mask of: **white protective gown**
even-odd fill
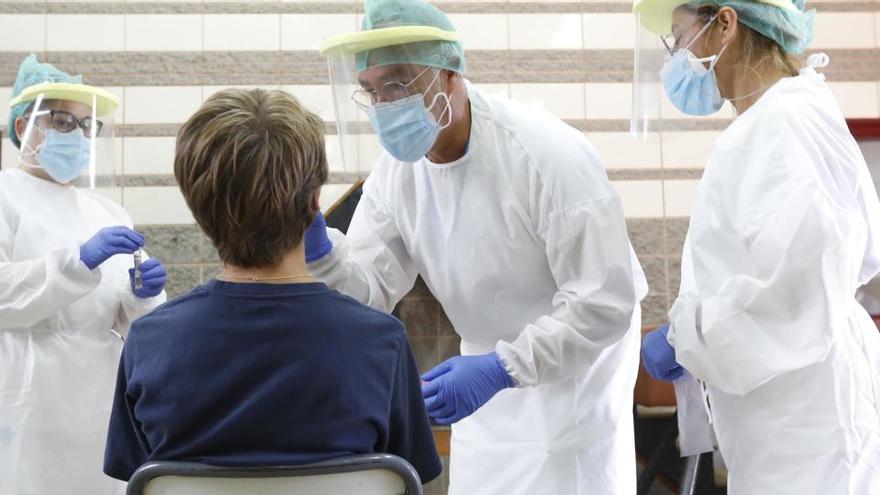
[[[730,495],[880,494],[880,359],[880,334],[855,297],[856,290],[880,272],[880,205],[864,160],[823,77],[807,67],[800,76],[781,80],[730,126],[718,140],[699,188],[683,256],[681,292],[671,311],[669,341],[675,347],[677,360],[694,376],[706,382],[716,435],[729,472]]]
[[[470,356],[496,350],[521,388],[503,390],[473,415],[452,426],[450,495],[623,494],[635,493],[635,466],[632,415],[632,394],[637,371],[640,335],[639,302],[648,290],[643,273],[629,244],[621,204],[599,159],[583,134],[545,113],[483,94],[468,84],[472,119],[471,139],[466,155],[454,163],[402,163],[384,153],[367,182],[346,239],[339,231],[330,231],[334,247],[329,255],[309,266],[313,274],[338,290],[381,310],[391,311],[421,274],[462,338],[461,353]]]
[[[127,269],[131,267],[132,256],[115,256],[91,272],[79,259],[79,246],[103,227],[122,225],[131,227],[131,219],[120,206],[92,192],[58,185],[32,176],[21,170],[15,169],[0,172],[0,495],[45,495],[55,493],[106,495],[123,493],[124,485],[104,475],[101,467],[122,341],[111,329],[124,335],[132,321],[165,301],[165,294],[147,300],[136,299],[131,290]]]

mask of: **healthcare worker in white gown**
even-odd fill
[[[128,269],[133,268],[133,252],[144,245],[144,236],[134,231],[128,214],[116,203],[92,190],[108,179],[104,164],[115,155],[102,153],[112,146],[112,113],[117,104],[114,95],[83,83],[31,55],[21,65],[10,105],[9,136],[20,151],[18,166],[0,172],[0,495],[44,495],[56,493],[103,495],[124,493],[124,485],[102,474],[103,453],[122,339],[132,321],[165,301],[165,270],[156,259],[142,262],[142,286],[133,287]]]
[[[461,354],[423,375],[426,407],[439,424],[452,424],[450,494],[516,495],[553,494],[635,494],[632,394],[637,371],[640,334],[640,301],[647,291],[644,275],[629,243],[620,199],[610,184],[603,165],[583,133],[545,113],[480,91],[463,78],[465,58],[458,36],[448,18],[433,5],[414,0],[366,1],[362,31],[331,38],[320,47],[328,57],[343,150],[351,150],[349,129],[366,113],[384,149],[367,182],[346,237],[316,221],[307,234],[307,257],[312,275],[362,302],[390,313],[421,274],[461,337]]]
[[[658,0],[643,0],[634,6],[641,25],[660,35],[673,34],[667,42],[670,53],[659,77],[671,101],[686,114],[706,115],[716,111],[729,99],[739,115],[717,140],[698,190],[683,255],[681,288],[666,325],[646,336],[643,348],[645,366],[657,379],[680,380],[684,370],[707,385],[710,411],[720,451],[729,470],[728,492],[732,495],[774,494],[871,495],[880,493],[880,336],[872,320],[856,300],[856,289],[880,273],[880,205],[864,159],[823,76],[814,69],[829,63],[823,54],[810,55],[805,66],[791,55],[802,53],[812,37],[813,12],[805,12],[803,3],[786,0],[737,1],[721,0],[687,4]]]

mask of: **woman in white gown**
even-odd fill
[[[137,286],[129,270],[133,265],[133,253],[144,245],[144,237],[132,229],[132,221],[121,206],[92,190],[101,178],[101,159],[114,159],[110,155],[98,156],[112,140],[110,117],[117,104],[112,94],[85,84],[31,55],[23,61],[13,92],[8,133],[20,151],[18,167],[0,172],[0,481],[0,495],[43,495],[51,493],[106,495],[123,493],[123,486],[102,474],[103,451],[122,339],[132,321],[164,302],[165,269],[156,259],[143,261]]]
[[[856,289],[880,273],[880,205],[865,162],[827,83],[814,68],[828,64],[827,55],[812,55],[804,68],[792,55],[802,53],[812,37],[812,12],[804,12],[802,0],[715,0],[699,3],[642,0],[634,7],[642,26],[662,35],[673,33],[666,41],[669,53],[660,75],[668,97],[684,113],[703,115],[718,111],[726,98],[739,115],[718,139],[699,186],[683,254],[681,289],[669,316],[669,324],[646,336],[643,348],[644,365],[657,379],[676,380],[685,370],[706,384],[715,433],[729,473],[729,494],[860,494],[880,494],[880,334],[856,298]]]

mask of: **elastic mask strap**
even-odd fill
[[[446,105],[440,116],[437,119],[438,123],[443,120],[443,116],[447,116],[447,123],[439,125],[441,131],[451,125],[452,118],[451,109],[451,98],[443,92],[439,92],[441,93],[436,94],[432,100],[431,105],[427,107],[427,111],[431,112],[431,110],[436,104],[440,97],[444,98],[446,102]]]
[[[712,16],[706,24],[688,44],[684,49],[689,50],[698,39],[708,30],[711,25],[716,19],[718,15]]]
[[[718,61],[729,46],[729,43],[720,50],[718,54],[702,58],[695,58],[694,61],[702,63],[709,62],[710,65],[708,69],[709,71],[713,70]],[[710,19],[684,49],[689,51],[694,44],[709,28],[713,22],[717,19],[718,15],[716,14],[710,18]]]
[[[45,145],[46,139],[46,131],[36,126],[32,126],[27,134],[28,142],[22,141],[21,144],[21,156],[31,156],[36,158],[41,149]],[[35,129],[41,130],[39,131],[43,133],[43,139],[39,145],[35,148],[29,145],[31,135],[29,133]]]
[[[704,60],[710,63],[708,70],[712,71],[715,67],[723,54],[730,45],[724,45],[717,55],[712,56],[705,59]]]
[[[757,89],[748,94],[736,97],[728,98],[723,98],[726,100],[732,102],[739,101],[751,97],[755,95],[763,92],[767,89],[765,84],[763,84],[763,80],[761,80],[761,86]],[[760,80],[760,74],[759,77]]]
[[[427,67],[418,74],[408,83],[404,84],[404,87],[408,89],[410,85],[414,84],[423,74],[429,70],[434,69],[438,71],[434,78],[426,89],[431,87],[439,75],[440,70],[435,67],[429,66],[425,66]]]
[[[433,68],[437,70],[437,71],[434,77],[429,84],[425,89],[425,90],[422,94],[426,93],[434,84],[438,79],[441,72],[441,69],[439,69]],[[432,67],[428,67],[428,69],[432,69]]]

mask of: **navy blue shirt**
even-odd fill
[[[144,462],[156,460],[192,461],[225,466],[294,465],[359,453],[392,453],[405,459],[415,467],[424,483],[434,479],[442,470],[423,403],[419,374],[402,324],[395,318],[367,307],[321,284],[239,284],[214,280],[166,304],[134,323],[121,358],[105,454],[104,472],[124,481]]]

